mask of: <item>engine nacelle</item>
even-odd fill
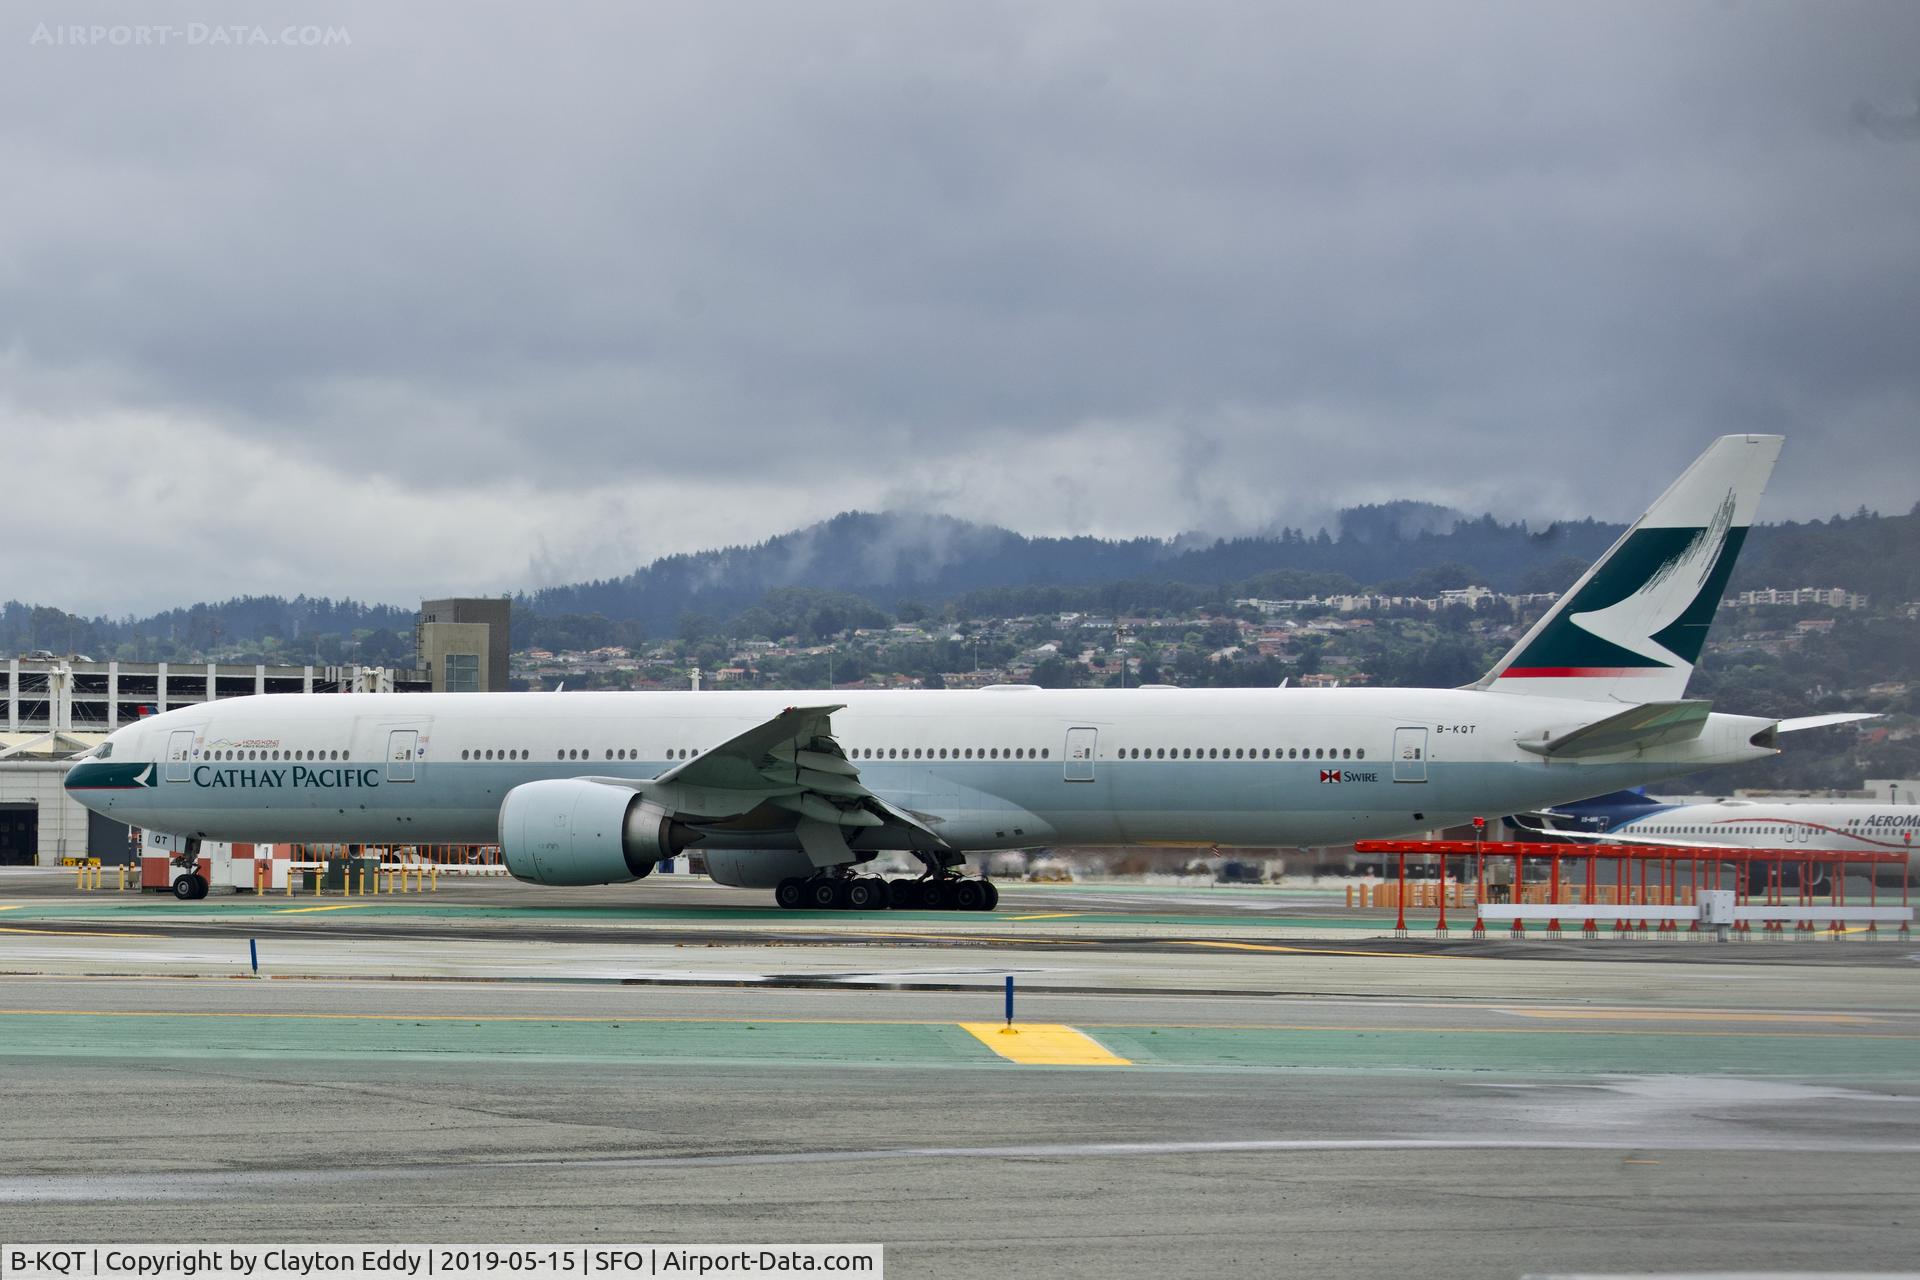
[[[630,882],[648,875],[658,861],[677,855],[691,843],[694,835],[663,808],[630,789],[589,781],[563,779],[528,782],[508,791],[498,817],[500,845],[508,869],[515,878],[532,883],[561,886]]]

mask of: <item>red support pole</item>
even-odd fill
[[[1665,901],[1664,905],[1670,908],[1675,905],[1675,894],[1677,883],[1677,873],[1679,862],[1678,857],[1670,857],[1662,862],[1662,877]],[[1663,922],[1663,931],[1670,933],[1678,933],[1676,924],[1669,915]]]
[[[1557,908],[1560,902],[1560,854],[1556,846],[1551,858],[1550,893],[1551,902]],[[1554,939],[1560,936],[1561,926],[1556,910],[1555,914],[1549,918],[1547,926],[1547,936]]]
[[[1443,853],[1438,855],[1439,867],[1438,889],[1439,909],[1436,926],[1436,934],[1448,934],[1448,926],[1446,912],[1446,900],[1447,856]]]
[[[1869,876],[1870,908],[1877,908],[1877,862],[1868,862]],[[1866,931],[1870,940],[1877,941],[1877,921],[1870,920]]]
[[[1405,870],[1406,866],[1406,854],[1402,850],[1398,856],[1398,878],[1397,897],[1398,917],[1396,927],[1396,936],[1407,937],[1407,927],[1405,917],[1406,882]]]
[[[1803,855],[1801,861],[1800,884],[1802,905],[1810,909],[1813,904],[1812,861]],[[1809,917],[1801,921],[1800,931],[1810,934],[1816,931]]]
[[[1911,878],[1911,860],[1910,853],[1901,865],[1901,904],[1903,908],[1909,906],[1909,886]],[[1903,943],[1909,940],[1911,932],[1910,923],[1907,919],[1903,919],[1898,932]],[[1910,846],[1910,832],[1907,837]]]
[[[1477,938],[1485,938],[1485,923],[1479,912],[1480,906],[1486,902],[1485,874],[1483,845],[1480,828],[1476,824],[1475,851],[1475,873],[1476,877],[1475,898],[1476,913],[1470,936]]]
[[[1583,936],[1590,938],[1596,937],[1596,923],[1592,909],[1596,894],[1596,858],[1592,852],[1588,850],[1585,860],[1585,876],[1584,897],[1586,908],[1586,918],[1583,923]]]
[[[1784,906],[1784,852],[1777,854],[1771,870],[1773,877],[1773,883],[1770,891],[1769,905]],[[1769,932],[1782,933],[1785,927],[1778,918],[1769,922]]]
[[[1644,854],[1639,860],[1639,897],[1638,904],[1644,908],[1647,904],[1648,883],[1647,878],[1647,858]],[[1638,923],[1638,932],[1643,935],[1647,932],[1648,923],[1643,914]]]
[[[1514,875],[1513,879],[1512,902],[1516,907],[1522,903],[1524,896],[1523,884],[1524,870],[1522,852],[1514,853]],[[1511,937],[1522,940],[1526,935],[1524,920],[1517,913],[1513,919]]]
[[[1691,934],[1698,934],[1699,926],[1697,907],[1701,867],[1701,859],[1697,856],[1689,861],[1689,893],[1690,905],[1696,905],[1695,917],[1690,923],[1688,931]]]
[[[1831,930],[1836,941],[1845,937],[1844,923],[1839,914],[1845,905],[1845,889],[1844,882],[1846,867],[1846,860],[1842,857],[1829,864],[1831,877],[1830,892],[1830,906],[1835,913],[1831,921]]]
[[[1616,897],[1615,906],[1617,910],[1614,935],[1616,939],[1624,937],[1628,928],[1628,922],[1624,912],[1629,896],[1627,890],[1628,878],[1627,856],[1624,852],[1615,856],[1616,872]]]

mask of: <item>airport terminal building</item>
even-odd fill
[[[98,744],[108,733],[148,715],[204,703],[257,694],[310,694],[504,689],[508,641],[506,601],[443,600],[423,604],[418,634],[422,647],[415,669],[399,670],[378,667],[95,661],[82,655],[58,656],[46,652],[4,659],[4,704],[0,706],[0,866],[51,865],[88,857],[115,864],[128,858],[128,828],[91,813],[66,794],[63,783],[72,757]]]

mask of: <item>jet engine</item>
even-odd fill
[[[629,788],[581,780],[558,779],[528,782],[508,791],[499,815],[499,841],[507,867],[515,878],[532,883],[563,886],[629,882],[648,875],[658,861],[675,856],[696,840],[698,835],[674,819],[673,814]]]

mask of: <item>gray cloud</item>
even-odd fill
[[[1888,144],[1909,124],[1920,11],[1907,3],[1527,5],[776,4],[525,7],[222,4],[198,21],[343,27],[344,48],[46,43],[35,33],[72,23],[70,6],[14,9],[0,52],[0,424],[16,457],[61,466],[61,441],[88,442],[72,496],[122,519],[128,491],[180,522],[163,558],[125,556],[111,520],[40,549],[7,593],[115,612],[234,591],[331,591],[393,599],[616,573],[659,553],[754,539],[848,507],[904,506],[1004,522],[1028,532],[1239,532],[1398,496],[1525,516],[1629,515],[1715,433],[1756,428],[1792,437],[1765,515],[1911,506],[1920,480],[1920,149]],[[89,5],[88,25],[153,23],[150,5]]]

